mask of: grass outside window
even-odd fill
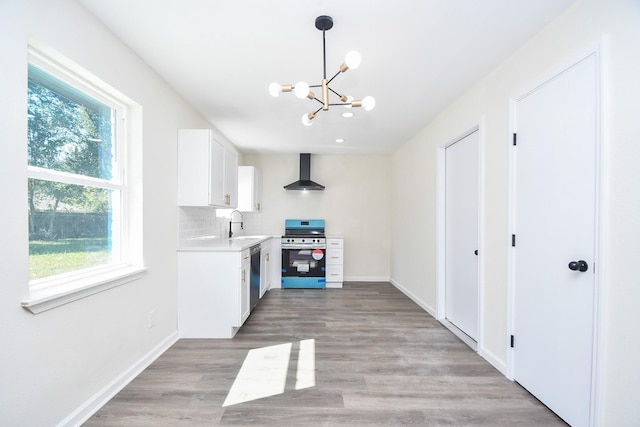
[[[35,240],[29,242],[29,262],[30,268],[29,277],[30,281],[87,268],[108,264],[110,256],[108,239],[104,238],[71,238],[69,239],[47,240]]]

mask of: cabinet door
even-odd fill
[[[211,138],[209,178],[210,185],[209,196],[210,204],[216,206],[225,206],[225,185],[224,187],[225,173],[224,166],[225,150],[224,146],[219,142],[213,138]]]
[[[266,241],[266,244],[263,244],[261,248],[261,268],[260,291],[260,299],[266,291],[266,290],[270,289],[271,274],[271,270],[272,266],[271,262],[270,243]]]
[[[262,205],[262,175],[259,170],[252,166],[238,166],[238,204],[237,209],[244,212],[261,211]]]
[[[263,193],[262,188],[262,174],[259,169],[255,169],[254,174],[255,174],[254,179],[254,192],[253,190],[254,198],[254,210],[258,211],[262,211],[262,197]]]
[[[241,270],[241,279],[239,297],[240,323],[236,326],[241,326],[248,317],[250,313],[250,254],[248,250],[244,250],[241,255],[242,259]]]
[[[212,199],[212,193],[217,188],[221,193],[223,183],[221,145],[215,146],[211,136],[211,131],[207,129],[179,129],[178,134],[178,193],[177,202],[179,206],[206,206],[214,204],[216,199]],[[216,168],[216,156],[220,158]]]
[[[238,156],[236,152],[228,149],[226,149],[224,153],[224,184],[226,199],[226,203],[222,204],[229,208],[236,208],[238,204]]]

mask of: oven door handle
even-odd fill
[[[326,247],[318,247],[300,246],[296,246],[292,247],[290,246],[284,247],[283,245],[282,250],[313,250],[315,249],[326,250]]]

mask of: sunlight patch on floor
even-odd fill
[[[298,390],[315,386],[315,339],[309,339],[300,341],[296,378],[295,390]]]
[[[287,386],[288,371],[295,366],[295,389],[299,390],[315,386],[316,381],[315,364],[315,339],[309,339],[294,343],[289,343],[254,349],[249,351],[235,380],[223,404],[224,407],[284,393]],[[297,360],[292,353],[292,348],[298,349]],[[293,376],[289,388],[293,386]]]

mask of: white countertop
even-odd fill
[[[280,236],[264,235],[255,236],[240,236],[229,239],[229,238],[217,236],[202,236],[186,239],[179,242],[178,247],[178,251],[209,251],[226,252],[241,251],[266,241],[274,237],[280,238]]]

